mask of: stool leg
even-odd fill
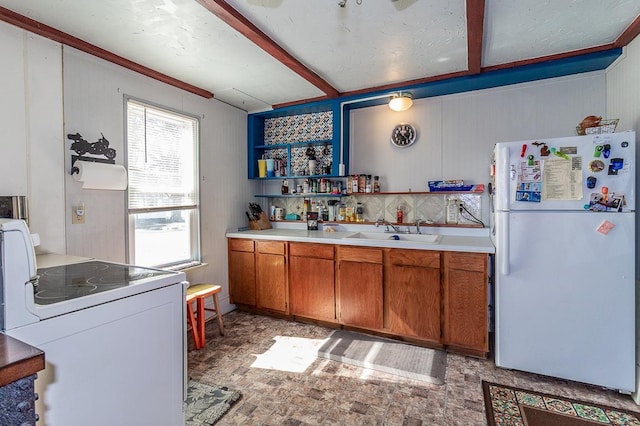
[[[217,320],[219,328],[220,333],[223,337],[224,333],[224,329],[222,317],[218,295],[218,293],[214,293],[213,296],[216,313]]]
[[[191,303],[187,303],[187,312],[189,325],[191,326],[192,336],[193,336],[195,348],[198,349],[200,348],[200,343],[199,334],[197,328],[196,321],[193,310],[193,307]]]
[[[200,348],[204,347],[206,339],[205,336],[205,318],[204,301],[204,297],[197,297],[197,319],[198,329],[200,340]]]

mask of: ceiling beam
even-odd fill
[[[323,92],[329,97],[337,97],[341,94],[326,81],[299,61],[280,46],[273,40],[245,17],[223,0],[197,0],[200,4],[224,22],[243,35],[274,58],[302,77],[311,84]]]
[[[614,43],[616,47],[623,47],[629,44],[640,32],[640,16],[638,16],[626,29]]]
[[[514,68],[534,64],[551,61],[583,55],[607,50],[618,47],[613,43],[609,44],[567,52],[522,60],[490,66],[482,68],[482,72],[495,71],[497,70]]]
[[[212,93],[208,91],[171,77],[103,49],[63,32],[5,8],[0,7],[0,20],[33,33],[82,51],[159,81],[200,96],[209,99],[213,97]]]
[[[468,71],[472,74],[476,74],[481,72],[482,62],[483,38],[483,28],[485,12],[485,0],[466,0],[467,27],[468,61]]]

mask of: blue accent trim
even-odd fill
[[[374,96],[391,94],[399,92],[408,92],[416,99],[473,91],[577,74],[607,69],[622,53],[622,47],[608,50],[511,68],[484,72],[478,74],[419,84],[363,94],[311,102],[248,115],[248,175],[250,179],[257,177],[258,146],[263,144],[264,136],[264,119],[333,110],[333,146],[334,158],[332,173],[337,177],[340,147],[340,103],[347,101],[352,101]],[[383,98],[353,103],[344,105],[343,126],[343,139],[344,143],[343,162],[348,168],[349,160],[349,110],[386,104],[389,99]],[[290,147],[288,147],[288,163],[290,164]],[[350,170],[346,170],[347,176]]]

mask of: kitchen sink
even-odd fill
[[[411,242],[418,242],[422,243],[435,244],[439,242],[442,237],[440,235],[428,234],[414,234],[392,233],[370,232],[359,232],[347,237],[349,239],[360,239],[369,240],[388,241]]]

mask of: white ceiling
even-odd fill
[[[479,57],[478,67],[505,67],[512,63],[588,49],[613,47],[622,34],[635,36],[640,30],[640,0],[474,0],[348,0],[343,8],[338,0],[113,0],[0,0],[0,6],[168,76],[212,93],[217,99],[251,112],[267,109],[274,105],[384,87],[391,87],[418,80],[467,73],[474,57]],[[256,37],[262,37],[260,44],[271,46],[269,54],[255,43]],[[482,33],[468,33],[469,28],[482,29]]]

